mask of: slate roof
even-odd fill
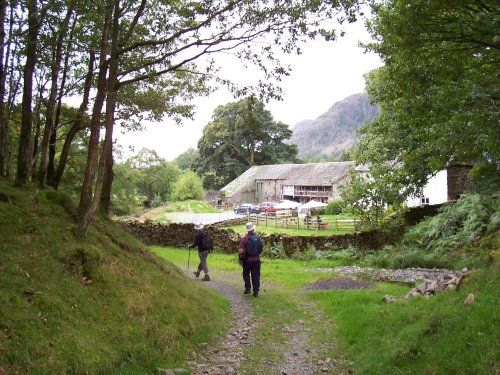
[[[255,180],[281,180],[282,185],[305,186],[331,186],[336,184],[348,176],[348,170],[355,165],[351,160],[347,162],[332,162],[318,163],[296,164],[284,164],[253,166],[237,178],[221,189],[225,192],[227,197],[231,197],[240,192],[255,190]]]

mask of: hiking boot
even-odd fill
[[[210,281],[210,279],[209,275],[205,275],[205,277],[201,280],[204,281]]]
[[[245,289],[244,294],[249,294],[252,292],[250,290],[246,290]]]
[[[258,297],[258,292],[254,292],[253,295],[254,297]]]
[[[197,279],[199,277],[200,273],[199,271],[194,271],[193,273]]]

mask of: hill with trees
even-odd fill
[[[357,140],[356,132],[364,123],[372,120],[378,113],[378,108],[370,104],[367,93],[358,93],[350,96],[341,101],[336,103],[325,113],[314,120],[305,120],[298,123],[294,126],[292,136],[290,142],[298,146],[298,157],[317,158],[323,159],[336,158],[349,151],[356,144]]]

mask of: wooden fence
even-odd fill
[[[360,220],[350,219],[326,218],[321,218],[320,223],[314,218],[305,219],[294,216],[289,212],[284,210],[285,211],[277,211],[276,214],[268,214],[264,213],[256,214],[249,214],[247,219],[257,225],[280,227],[290,229],[328,230],[335,231],[349,231],[356,232],[359,226]]]

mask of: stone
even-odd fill
[[[464,299],[464,304],[471,304],[475,302],[475,295],[473,293],[469,293],[465,300]]]
[[[394,302],[400,299],[399,297],[389,296],[391,295],[386,295],[382,298],[382,302]]]
[[[173,372],[176,374],[180,374],[181,375],[186,374],[190,374],[190,371],[186,369],[182,368],[175,368],[174,370],[173,368]]]

